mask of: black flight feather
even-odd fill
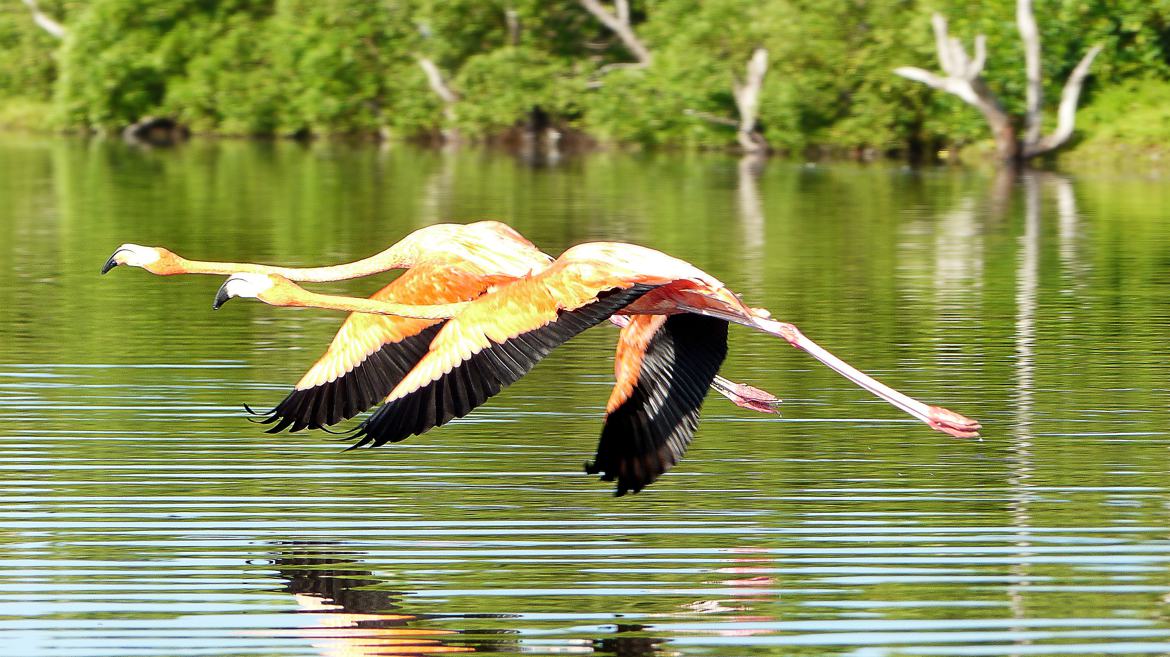
[[[438,323],[400,341],[385,344],[348,372],[332,381],[302,390],[294,390],[262,418],[254,420],[266,424],[274,424],[266,433],[278,433],[290,427],[292,432],[307,428],[320,429],[353,417],[381,402],[418,362],[426,354],[430,343],[443,324]]]
[[[657,479],[683,456],[697,427],[701,406],[709,388],[727,354],[727,321],[693,314],[671,315],[651,339],[643,356],[639,375],[629,398],[607,417],[594,461],[586,464],[586,473],[600,474],[603,481],[617,481],[616,496],[637,492]]]

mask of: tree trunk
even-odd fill
[[[768,151],[769,147],[764,137],[757,131],[757,116],[760,93],[768,65],[768,54],[765,48],[756,48],[746,67],[746,77],[742,83],[737,82],[733,87],[733,93],[740,116],[737,133],[737,140],[745,153],[763,153]]]
[[[978,91],[980,101],[974,104],[983,115],[990,128],[996,147],[997,155],[1001,162],[1010,166],[1017,166],[1021,161],[1022,149],[1017,128],[1011,117],[999,106],[998,102],[979,78],[974,86]]]
[[[459,95],[449,87],[437,65],[432,60],[425,56],[416,54],[417,61],[424,72],[431,88],[444,104],[444,116],[446,124],[443,130],[443,137],[448,142],[458,141],[459,136],[455,124],[455,105],[459,99]]]
[[[508,8],[505,12],[505,17],[508,34],[508,44],[512,46],[519,46],[521,35],[521,26],[518,12],[513,8]]]

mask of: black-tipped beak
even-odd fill
[[[218,310],[222,305],[232,298],[227,289],[229,283],[225,282],[218,290],[215,296],[212,306],[213,310]]]
[[[116,260],[117,252],[113,253],[109,258],[102,267],[101,272],[103,275],[107,273],[119,264]]]

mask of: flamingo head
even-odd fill
[[[145,246],[128,243],[121,245],[107,260],[100,271],[103,275],[118,265],[122,265],[141,268],[156,274],[163,275],[177,273],[175,269],[177,256],[165,248]]]
[[[263,301],[265,294],[288,280],[278,276],[255,273],[237,273],[230,275],[216,293],[212,308],[217,309],[233,297],[255,298]]]

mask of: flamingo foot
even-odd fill
[[[974,419],[968,418],[956,412],[937,406],[929,406],[927,423],[931,428],[958,438],[972,438],[979,437],[980,423]]]
[[[742,408],[768,414],[779,414],[779,411],[774,407],[783,401],[764,390],[746,384],[734,382],[717,375],[711,384],[712,388],[727,398],[736,405]]]

